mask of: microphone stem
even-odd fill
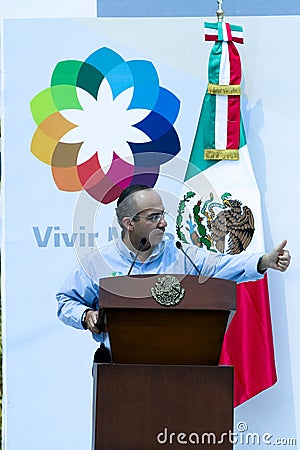
[[[199,269],[195,264],[194,262],[185,250],[184,250],[182,245],[181,242],[177,241],[176,243],[176,247],[180,250],[182,251],[182,252],[185,256],[190,262],[195,269],[200,276],[201,274],[201,273]]]
[[[187,258],[191,263],[192,265],[196,270],[199,275],[201,274],[200,270],[198,268],[192,260],[187,253],[188,252],[184,252],[184,253]]]
[[[142,238],[140,241],[139,246],[137,250],[137,252],[134,259],[133,260],[129,270],[127,274],[127,276],[129,276],[137,259],[140,252],[142,248],[145,244],[146,242],[146,238]]]
[[[136,254],[134,259],[127,274],[127,276],[129,276],[137,259],[139,252],[139,250]]]

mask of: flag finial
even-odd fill
[[[218,8],[217,12],[216,13],[218,22],[223,22],[224,16],[224,11],[222,9],[222,4],[223,0],[217,0]]]

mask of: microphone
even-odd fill
[[[197,266],[195,264],[187,253],[183,248],[182,243],[180,241],[176,241],[176,247],[183,252],[183,253],[190,262],[195,269],[200,276],[201,274],[201,273]]]
[[[139,244],[136,255],[135,256],[134,260],[133,260],[129,270],[127,274],[127,276],[129,276],[133,268],[139,254],[143,246],[146,244],[147,240],[144,236],[140,241]]]

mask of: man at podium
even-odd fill
[[[110,242],[104,247],[93,252],[76,267],[65,282],[57,295],[58,305],[58,317],[66,324],[79,329],[87,329],[92,332],[94,338],[99,342],[105,342],[108,338],[105,333],[101,333],[97,326],[98,316],[99,279],[110,276],[116,273],[120,275],[141,274],[198,274],[205,277],[214,277],[232,280],[236,283],[260,279],[268,268],[284,272],[289,266],[291,257],[289,251],[285,248],[288,241],[284,240],[269,253],[227,255],[229,254],[217,254],[193,245],[182,245],[164,236],[167,225],[165,208],[161,197],[155,190],[145,185],[132,185],[122,192],[117,202],[116,212],[117,218],[122,230],[120,238]]]

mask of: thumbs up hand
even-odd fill
[[[259,262],[258,267],[258,272],[263,272],[269,268],[283,272],[286,271],[290,264],[291,258],[289,251],[285,248],[287,244],[287,240],[283,240],[280,244],[275,247],[270,253],[264,255]]]

